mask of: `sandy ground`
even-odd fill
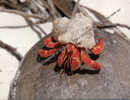
[[[114,22],[119,22],[123,24],[126,24],[130,26],[130,1],[128,0],[81,0],[81,4],[87,5],[87,6],[97,10],[98,11],[102,13],[106,16],[108,16],[113,12],[120,8],[122,10],[110,19],[111,20]],[[23,55],[25,55],[28,50],[38,41],[38,39],[35,33],[31,31],[30,27],[25,29],[0,29],[0,40],[3,40],[4,42],[9,44],[17,48],[18,51]],[[4,50],[0,48],[0,100],[7,100],[8,95],[9,87],[11,81],[14,76],[19,64],[19,62],[7,52]],[[18,16],[11,14],[4,13],[0,13],[0,26],[7,25],[21,25],[26,24],[22,18]],[[48,34],[51,30],[50,24],[42,26],[46,31]],[[130,33],[130,31],[123,29],[124,32],[130,37],[130,35],[127,33]]]

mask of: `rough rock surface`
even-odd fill
[[[53,26],[54,26],[53,30],[54,34],[54,38],[58,41],[65,43],[71,42],[75,44],[77,44],[78,47],[83,47],[91,49],[94,45],[95,46],[96,43],[95,42],[93,28],[93,22],[92,18],[88,15],[84,15],[83,13],[78,13],[71,19],[70,19],[66,17],[60,18],[56,18],[58,19],[54,20]]]
[[[43,65],[37,61],[37,56],[40,48],[42,48],[43,44],[43,39],[41,40],[35,45],[33,47],[27,54],[24,60],[21,65],[21,69],[20,75],[18,78],[16,86],[14,89],[16,89],[15,93],[15,98],[10,98],[10,100],[34,100],[51,99],[55,99],[59,98],[63,99],[74,98],[72,99],[80,98],[84,99],[93,98],[123,98],[130,98],[130,48],[130,44],[125,40],[116,34],[110,34],[106,32],[98,30],[95,30],[95,36],[97,40],[99,37],[103,37],[105,40],[105,46],[104,51],[100,56],[98,60],[102,65],[102,68],[100,72],[96,74],[89,73],[89,71],[85,71],[81,73],[76,73],[75,75],[71,76],[67,76],[67,75],[60,78],[60,74],[56,73],[54,70],[55,63],[48,65]]]

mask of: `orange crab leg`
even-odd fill
[[[96,45],[96,46],[89,50],[92,52],[92,53],[96,55],[101,54],[104,48],[104,39],[102,38],[101,37],[99,41]]]
[[[91,67],[97,70],[100,70],[101,68],[101,64],[100,64],[97,62],[91,59],[86,55],[85,50],[86,49],[81,49],[81,59],[85,64],[90,66]]]
[[[61,46],[61,43],[59,42],[53,42],[52,36],[51,38],[50,36],[48,37],[44,40],[44,43],[47,47],[52,48],[59,46]]]
[[[43,57],[47,57],[53,55],[51,54],[57,53],[55,52],[59,49],[57,48],[53,48],[55,49],[47,50],[41,49],[40,52],[40,56]]]

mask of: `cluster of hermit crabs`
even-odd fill
[[[80,13],[77,13],[73,19],[69,19],[65,17],[63,18],[58,19],[54,21],[54,34],[51,36],[46,37],[44,40],[44,44],[46,48],[42,48],[39,53],[41,58],[47,58],[55,54],[59,51],[60,51],[57,57],[57,66],[62,69],[64,73],[66,68],[67,69],[71,72],[75,71],[80,68],[81,64],[83,63],[92,68],[96,70],[100,70],[102,65],[95,61],[90,58],[86,51],[88,51],[89,50],[92,54],[97,55],[101,54],[103,50],[104,46],[104,39],[102,38],[99,39],[99,42],[95,43],[93,28],[93,22],[91,18]]]

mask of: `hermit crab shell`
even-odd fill
[[[56,18],[58,19],[54,20],[53,25],[54,26],[53,30],[54,34],[53,35],[56,40],[62,42],[66,43],[70,42],[75,44],[79,47],[91,48],[96,44],[95,42],[93,28],[93,23],[92,19],[88,16],[86,16],[81,13],[77,13],[72,19],[70,19],[66,17],[60,18]]]

